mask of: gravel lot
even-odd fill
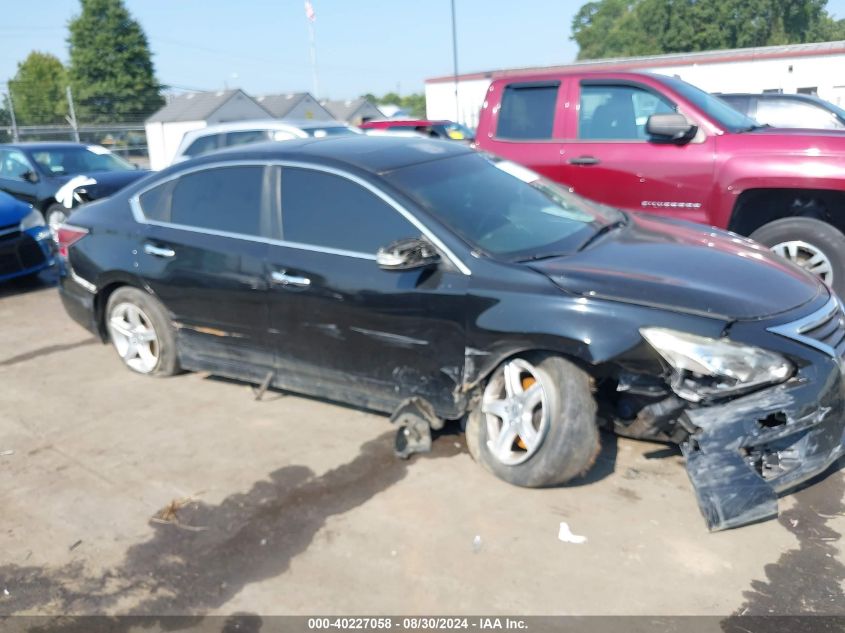
[[[110,347],[99,344],[65,315],[48,275],[38,282],[5,284],[0,292],[0,613],[263,614],[710,614],[824,613],[845,615],[845,508],[843,471],[830,473],[818,484],[782,499],[780,519],[723,533],[707,534],[678,453],[663,446],[602,436],[603,450],[595,469],[584,479],[558,490],[523,490],[498,481],[472,462],[458,433],[439,436],[432,454],[401,462],[392,457],[393,430],[385,416],[274,391],[257,403],[249,385],[195,373],[164,380],[136,376],[124,368]],[[588,541],[580,545],[557,540],[561,520]]]

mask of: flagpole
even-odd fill
[[[313,95],[315,99],[319,99],[319,88],[316,53],[315,32],[314,22],[313,18],[308,20],[310,40],[310,52],[312,71],[312,79]]]
[[[459,87],[458,70],[457,36],[456,28],[455,7],[455,0],[451,0],[452,41],[453,53],[453,71],[454,89],[455,105],[456,109],[455,116],[455,121],[460,123],[460,104],[458,91]]]

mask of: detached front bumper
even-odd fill
[[[822,473],[845,452],[845,382],[841,368],[833,358],[802,369],[798,376],[790,381],[723,404],[688,410],[685,414],[691,424],[700,429],[681,446],[701,511],[710,530],[722,530],[776,517],[778,513],[777,494]]]

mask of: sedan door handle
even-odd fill
[[[601,160],[593,156],[580,156],[578,157],[574,157],[568,160],[569,164],[576,165],[583,165],[587,166],[600,164]]]
[[[149,255],[156,256],[154,257],[169,258],[174,257],[176,253],[173,249],[162,247],[155,246],[151,244],[145,243],[143,248],[144,252]]]
[[[284,271],[273,271],[271,274],[271,278],[273,282],[284,286],[309,287],[311,283],[310,279],[306,277],[286,274]]]

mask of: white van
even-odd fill
[[[283,141],[298,138],[320,138],[339,135],[361,134],[360,130],[338,121],[293,121],[256,120],[232,122],[214,125],[191,131],[185,134],[171,165],[213,151],[234,146],[267,141]]]

